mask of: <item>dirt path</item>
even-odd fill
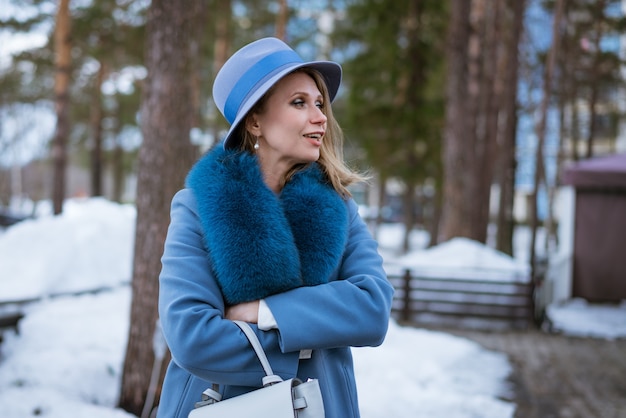
[[[612,341],[599,339],[579,338],[547,333],[536,330],[495,332],[447,329],[443,331],[474,340],[488,349],[507,353],[514,369],[511,379],[514,388],[517,407],[515,418],[626,418],[626,339]]]

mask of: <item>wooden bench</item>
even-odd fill
[[[16,329],[18,322],[25,316],[21,313],[18,312],[5,315],[0,316],[0,329]]]
[[[43,298],[37,297],[23,299],[0,301],[0,341],[2,340],[2,331],[9,329],[16,329],[19,322],[24,316],[27,306],[38,302]],[[98,294],[103,292],[112,291],[116,287],[106,286],[96,288],[77,291],[60,292],[44,296],[51,299],[68,296],[79,296],[89,294]],[[122,287],[128,284],[121,284]]]
[[[2,341],[2,336],[5,331],[10,330],[16,330],[19,322],[24,316],[24,310],[25,306],[32,302],[32,298],[27,300],[15,301],[8,301],[0,302],[0,341]]]
[[[28,217],[18,216],[12,215],[8,213],[4,212],[0,212],[0,227],[8,227],[27,219],[28,219]]]

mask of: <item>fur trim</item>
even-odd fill
[[[210,260],[225,300],[230,305],[258,299],[304,285],[314,285],[327,282],[331,274],[339,265],[347,239],[348,228],[347,209],[343,200],[326,180],[318,165],[314,164],[297,174],[284,188],[280,196],[276,196],[263,182],[256,156],[245,152],[224,150],[218,145],[193,167],[187,178],[187,184],[194,192]]]

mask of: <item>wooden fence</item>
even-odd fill
[[[477,280],[473,278],[441,278],[413,276],[410,270],[406,270],[400,275],[389,275],[389,279],[396,289],[393,305],[392,313],[399,321],[417,323],[433,322],[447,325],[476,324],[480,327],[496,324],[514,327],[527,327],[535,322],[534,289],[531,282],[518,282],[506,280]]]

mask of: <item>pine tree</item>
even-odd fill
[[[56,73],[54,90],[57,121],[53,142],[52,153],[54,165],[53,180],[53,192],[52,196],[54,215],[62,213],[66,187],[65,180],[65,171],[67,163],[67,143],[70,132],[69,109],[70,100],[69,96],[71,73],[71,45],[70,31],[71,18],[69,6],[69,0],[60,0],[58,7],[54,33],[55,44],[55,69]]]
[[[365,1],[351,4],[346,13],[346,18],[338,33],[337,42],[349,52],[344,64],[347,93],[346,103],[339,105],[339,111],[345,114],[344,125],[349,142],[353,142],[364,150],[367,163],[375,169],[382,184],[388,178],[396,178],[404,184],[403,203],[407,235],[403,247],[408,250],[408,234],[415,223],[416,203],[416,188],[428,179],[437,179],[440,175],[440,133],[443,116],[442,57],[446,15],[443,2],[405,0],[391,3],[374,1]]]
[[[498,181],[500,193],[499,199],[497,221],[496,249],[513,256],[513,237],[515,222],[513,214],[515,191],[515,174],[517,166],[516,154],[517,130],[518,113],[517,93],[518,85],[519,49],[520,41],[523,31],[523,21],[526,4],[525,0],[507,0],[505,6],[505,24],[513,29],[505,33],[503,41],[505,46],[504,53],[501,58],[502,63],[503,83],[501,96],[503,124],[500,126],[496,180]]]
[[[444,171],[443,206],[439,239],[446,240],[459,236],[485,243],[490,219],[490,207],[491,187],[497,176],[496,160],[503,157],[506,164],[499,164],[500,178],[508,178],[502,189],[508,197],[501,210],[512,213],[512,175],[515,163],[513,156],[515,109],[516,96],[510,89],[517,87],[516,73],[504,70],[506,62],[516,62],[522,9],[515,12],[517,24],[508,23],[516,20],[508,17],[513,7],[505,0],[451,0],[450,30],[448,34],[446,94],[446,118],[444,132]],[[507,143],[504,157],[500,145]]]
[[[201,13],[202,1],[173,2],[165,0],[156,0],[151,3],[148,16],[146,60],[148,76],[145,82],[141,110],[141,124],[143,139],[139,154],[138,179],[136,205],[137,209],[137,219],[132,283],[133,291],[129,337],[123,373],[120,407],[139,416],[146,407],[149,411],[153,405],[144,403],[154,392],[149,389],[154,360],[160,360],[153,350],[152,342],[157,320],[158,278],[161,266],[160,261],[168,225],[170,203],[173,196],[183,185],[184,178],[195,158],[189,135],[194,117],[193,95],[191,78],[194,72],[192,50],[193,36],[199,36],[197,15]]]

